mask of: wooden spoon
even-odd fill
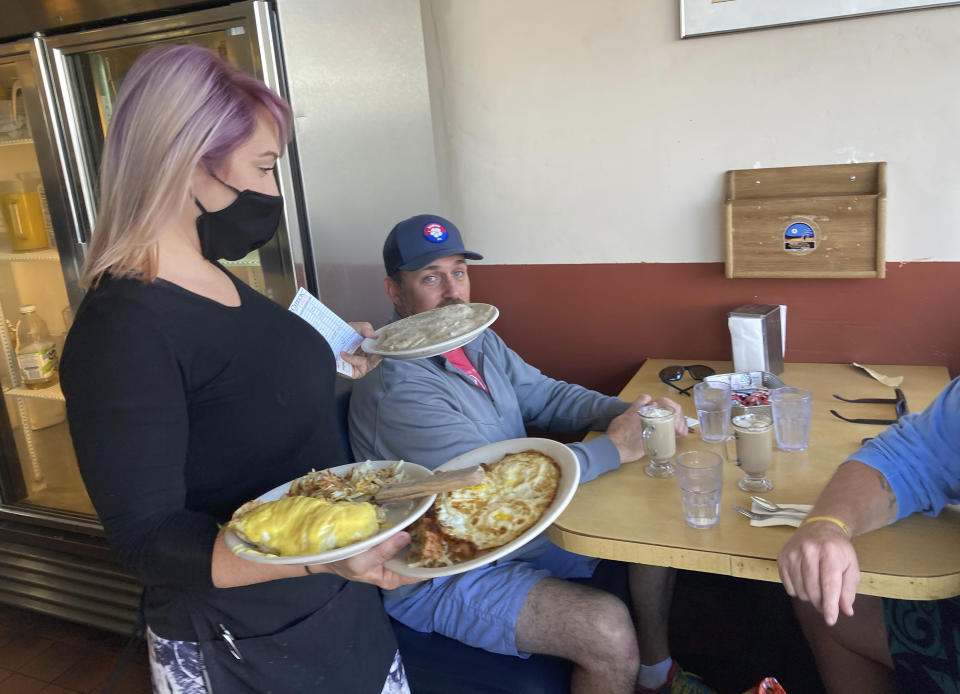
[[[459,489],[482,483],[486,473],[480,465],[474,467],[448,471],[437,472],[426,478],[384,486],[373,495],[373,500],[379,502],[405,500]]]

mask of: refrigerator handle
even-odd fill
[[[73,181],[70,155],[63,130],[61,116],[64,112],[59,106],[53,84],[54,80],[43,35],[37,34],[32,38],[40,76],[39,90],[45,109],[49,115],[50,140],[64,184],[62,188],[75,241],[81,247],[86,245],[88,238],[76,194],[77,187]]]

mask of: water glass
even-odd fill
[[[675,458],[685,522],[690,526],[699,529],[706,529],[718,524],[720,511],[723,472],[721,456],[713,452],[692,450],[681,453]]]
[[[812,413],[812,394],[809,390],[793,387],[782,387],[772,391],[771,396],[772,409],[777,445],[781,450],[795,452],[804,450],[808,447]]]
[[[728,437],[732,402],[732,394],[730,384],[720,381],[704,381],[694,386],[694,399],[698,417],[701,437],[705,442],[714,443],[725,441]]]

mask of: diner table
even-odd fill
[[[769,581],[779,581],[775,556],[795,529],[789,526],[755,527],[732,506],[751,507],[750,494],[736,487],[744,473],[728,459],[724,445],[704,443],[697,427],[677,442],[677,452],[698,449],[714,450],[725,458],[720,521],[710,529],[695,529],[684,523],[677,478],[656,479],[644,474],[648,459],[628,463],[581,486],[571,502],[547,532],[552,541],[564,549],[589,556]],[[848,398],[894,398],[894,391],[850,364],[787,363],[779,378],[788,385],[810,389],[814,395],[810,444],[804,452],[785,452],[775,448],[768,476],[774,483],[774,490],[759,495],[774,502],[812,504],[838,465],[861,446],[861,439],[877,435],[884,426],[848,423],[829,414],[831,408],[848,417],[894,419],[893,404],[844,403],[832,397],[832,393]],[[960,507],[947,507],[936,518],[917,513],[887,527],[853,538],[862,573],[858,593],[923,601],[960,595]],[[647,359],[619,395],[630,402],[644,392],[656,398],[666,396],[682,404],[685,415],[697,417],[692,395],[681,395],[657,377],[663,367],[676,364],[707,364],[719,374],[732,372],[731,362]],[[946,367],[879,365],[871,367],[888,376],[903,376],[902,388],[911,412],[921,412],[950,381]],[[692,386],[695,382],[686,371],[678,387]]]

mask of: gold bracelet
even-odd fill
[[[832,523],[838,526],[848,538],[853,537],[847,525],[839,519],[829,516],[814,516],[804,519],[801,524],[801,527],[810,523],[820,521]]]

